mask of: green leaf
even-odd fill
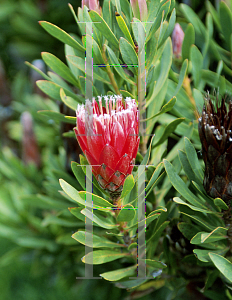
[[[179,176],[176,172],[174,168],[170,162],[166,160],[164,160],[164,165],[169,179],[176,190],[190,203],[195,206],[199,208],[206,208],[193,193],[189,190],[184,182]]]
[[[175,96],[177,95],[181,88],[183,84],[184,79],[188,68],[188,61],[189,60],[185,59],[181,67],[181,71],[180,71],[178,84],[175,90],[174,95]]]
[[[149,118],[148,118],[144,120],[142,120],[142,122],[150,120],[158,116],[171,110],[174,106],[176,102],[176,97],[174,97],[170,100],[169,101],[169,102],[164,105],[160,111],[160,112],[157,113]]]
[[[181,164],[184,171],[190,181],[190,182],[195,181],[196,181],[196,177],[187,158],[187,156],[185,152],[181,150],[178,150],[178,153]]]
[[[228,250],[228,248],[224,249],[218,250],[215,250],[212,252],[212,250],[206,249],[208,250],[198,249],[194,249],[193,251],[196,256],[200,261],[207,262],[211,262],[211,260],[209,256],[210,253],[216,253],[219,254],[224,255]]]
[[[76,202],[83,206],[88,205],[88,204],[84,202],[86,201],[82,199],[79,195],[78,191],[65,181],[62,179],[60,179],[59,182],[64,192],[73,200],[72,202],[76,203]],[[90,205],[88,206],[92,208],[92,206]]]
[[[205,228],[207,230],[211,231],[215,229],[215,225],[214,227],[209,221],[208,217],[205,216],[205,213],[203,216],[201,212],[195,211],[193,214],[193,211],[188,207],[183,205],[179,207],[180,214],[181,213],[185,215],[194,220],[194,222],[199,224]]]
[[[65,44],[67,44],[72,47],[83,52],[85,51],[85,48],[74,39],[68,34],[57,26],[45,21],[39,21],[40,25],[50,34]]]
[[[167,125],[164,132],[162,136],[152,147],[153,148],[154,148],[162,144],[170,135],[171,134],[173,133],[178,125],[186,119],[184,118],[178,118]]]
[[[97,64],[101,65],[105,65],[105,62],[104,62],[100,48],[96,41],[93,38],[92,41],[92,47],[93,61],[93,65],[97,65]],[[101,68],[103,70],[106,68],[103,68],[105,67]]]
[[[210,13],[211,14],[214,21],[219,31],[221,31],[221,27],[218,13],[217,12],[213,5],[208,1],[206,3],[206,7],[207,9]]]
[[[121,198],[123,198],[128,194],[129,194],[132,189],[133,189],[134,185],[135,184],[134,179],[132,174],[128,175],[130,176],[127,176],[124,182],[123,189],[121,196]]]
[[[216,229],[209,233],[206,233],[201,235],[201,239],[202,243],[206,242],[209,243],[224,239],[228,238],[227,237],[227,233],[228,229],[221,227],[217,227]]]
[[[112,242],[106,238],[101,236],[98,236],[89,232],[80,230],[78,231],[72,235],[72,238],[76,240],[80,243],[87,246],[95,248],[102,248],[109,247],[107,248],[125,247],[123,244],[116,243]],[[92,243],[89,241],[92,240]]]
[[[71,219],[71,220],[66,218],[62,218],[58,216],[54,215],[49,215],[45,217],[42,222],[42,225],[46,227],[47,226],[52,224],[59,225],[63,227],[69,227],[78,226],[76,220]]]
[[[67,123],[74,124],[76,123],[75,120],[65,118],[65,115],[58,112],[46,110],[42,110],[44,111],[39,111],[37,112],[48,117],[53,120]]]
[[[70,87],[60,76],[53,72],[52,71],[48,71],[47,73],[50,77],[52,82],[65,89],[72,93],[72,89]]]
[[[227,229],[222,227],[218,227],[213,230],[213,231],[209,233],[210,232],[199,232],[190,240],[191,244],[213,243],[213,242],[225,239],[226,237]]]
[[[82,258],[82,262],[88,264],[92,264],[94,265],[101,264],[116,260],[123,257],[129,256],[129,254],[127,253],[121,253],[117,251],[109,250],[97,250],[87,254],[87,255]]]
[[[171,221],[164,221],[166,222],[162,223],[152,236],[148,239],[147,244],[153,240],[154,242],[154,243],[158,244],[157,243],[160,237],[164,230],[170,222]],[[155,245],[152,245],[152,249],[153,247]]]
[[[199,179],[199,182],[202,183],[204,178],[203,170],[202,169],[198,159],[196,151],[194,147],[190,141],[186,136],[184,139],[185,148],[187,156],[188,159],[193,171],[198,179]]]
[[[164,45],[165,45],[164,48],[160,64],[160,73],[156,83],[153,89],[153,91],[150,97],[147,101],[146,103],[146,107],[148,107],[153,98],[154,99],[160,91],[163,86],[165,82],[168,77],[169,72],[172,62],[172,43],[170,38],[168,38]]]
[[[224,2],[220,2],[219,14],[221,27],[222,28],[222,32],[224,36],[225,41],[229,44],[228,45],[230,44],[230,40],[232,24],[232,13],[228,6]]]
[[[46,80],[50,81],[51,80],[49,76],[48,76],[44,73],[38,68],[32,64],[26,61],[25,64],[37,72],[39,73],[37,74],[39,74]]]
[[[124,20],[121,16],[122,15],[117,16],[116,14],[116,20],[119,26],[119,27],[122,31],[128,42],[129,42],[133,49],[134,49],[134,42],[132,38],[128,28]]]
[[[132,95],[132,94],[125,90],[120,90],[121,93],[123,97],[131,97],[133,99],[137,99],[136,96]]]
[[[72,64],[83,72],[85,73],[85,60],[79,57],[75,56],[67,56],[67,58]],[[100,75],[100,73],[95,70],[95,67],[93,70],[93,78],[100,81],[105,83],[109,85],[111,85],[111,83],[105,79],[105,78]]]
[[[201,79],[205,81],[210,86],[214,88],[214,87],[219,85],[221,81],[223,81],[225,80],[226,88],[227,93],[232,94],[232,84],[227,80],[223,77],[222,76],[218,76],[218,74],[212,71],[208,70],[202,70],[201,73]]]
[[[98,214],[97,216],[97,211],[94,212],[94,213],[88,209],[82,209],[81,212],[82,214],[92,221],[100,226],[100,227],[108,229],[113,229],[117,227],[118,225],[113,224],[109,218],[105,218]]]
[[[83,227],[84,225],[84,224],[86,221],[85,217],[81,212],[81,211],[83,208],[83,206],[79,207],[72,207],[68,208],[69,210],[75,217],[83,222],[82,225]],[[99,225],[95,223],[94,225],[100,227]]]
[[[174,8],[169,19],[168,25],[166,30],[160,42],[159,43],[160,45],[164,43],[162,42],[166,42],[165,41],[170,35],[173,31],[175,25],[176,17],[176,12],[175,8]]]
[[[151,188],[153,184],[157,179],[160,174],[161,170],[165,167],[164,166],[162,161],[156,168],[152,175],[152,176],[149,181],[146,187],[146,191],[147,191]]]
[[[81,191],[80,190],[79,195],[84,201],[86,199],[86,195],[91,195],[93,204],[94,206],[94,208],[99,208],[97,209],[104,208],[108,208],[113,207],[113,204],[109,202],[103,198],[94,194],[91,194],[85,191]]]
[[[135,85],[135,83],[126,76],[126,74],[120,64],[114,52],[111,48],[106,45],[106,48],[110,58],[110,60],[112,64],[112,65],[116,71],[120,76],[121,77],[127,82],[133,85]]]
[[[154,136],[152,136],[150,143],[150,144],[144,157],[140,165],[145,165],[145,167],[148,163],[150,157],[152,145],[153,140]]]
[[[220,208],[224,210],[228,210],[229,208],[225,202],[223,200],[219,198],[215,198],[214,200],[214,204]]]
[[[123,59],[125,63],[129,66],[131,65],[131,67],[129,68],[133,73],[137,75],[138,71],[138,58],[136,53],[134,49],[128,41],[122,37],[121,37],[119,41],[119,48]]]
[[[2,268],[8,266],[12,264],[12,261],[16,261],[17,260],[24,254],[25,254],[25,249],[21,247],[14,247],[14,248],[8,251],[1,255],[0,260],[0,267]]]
[[[60,97],[63,103],[67,106],[75,111],[77,110],[78,102],[74,99],[71,97],[66,96],[64,89],[61,88],[60,91]]]
[[[223,257],[215,253],[209,253],[210,258],[218,270],[231,282],[232,282],[232,263],[230,261]]]
[[[69,184],[65,181],[62,179],[59,180],[59,181],[62,188],[67,195],[73,200],[75,200],[71,202],[76,202],[83,206],[87,206],[88,207],[97,209],[104,208],[109,208],[113,206],[114,205],[110,203],[106,200],[96,195],[88,193],[89,194],[91,195],[92,199],[92,203],[90,204],[85,201],[87,192],[83,191],[79,192]]]
[[[155,34],[158,28],[160,27],[161,23],[162,21],[163,23],[163,18],[164,14],[163,13],[159,13],[155,19],[154,18],[154,22],[152,19],[152,23],[153,22],[147,37],[146,42],[148,42]]]
[[[38,80],[36,83],[39,88],[46,94],[50,97],[56,100],[59,100],[60,98],[60,92],[61,86],[57,84],[50,81],[44,80]],[[75,94],[64,88],[64,90],[65,94],[66,94],[74,99],[79,103],[81,103],[82,102],[80,98]]]
[[[161,269],[166,268],[167,266],[167,265],[160,261],[153,260],[149,259],[146,259],[146,265],[147,265],[154,268]]]
[[[185,31],[184,39],[182,45],[182,58],[183,60],[191,58],[190,57],[190,51],[191,47],[195,42],[195,32],[193,24],[189,23]]]
[[[81,166],[75,162],[71,162],[71,168],[76,178],[80,184],[83,189],[85,189],[85,175],[83,171]]]
[[[190,240],[194,237],[193,236],[197,234],[198,232],[197,226],[190,223],[189,223],[182,222],[178,223],[178,228],[183,235],[189,240]]]
[[[214,212],[204,209],[191,205],[184,201],[178,197],[174,197],[173,200],[175,202],[179,204],[188,206],[191,209],[195,211],[198,211],[204,213],[214,213]]]
[[[102,17],[96,12],[92,10],[89,13],[90,16],[92,20],[95,24],[94,24],[96,27],[111,44],[117,49],[118,49],[118,41],[116,37],[109,27],[108,25]]]
[[[138,266],[133,266],[131,267],[120,269],[114,271],[106,272],[99,275],[104,278],[106,280],[113,281],[117,281],[123,278],[128,277],[135,275],[135,271],[137,267]]]
[[[79,83],[71,72],[69,68],[59,59],[55,56],[51,54],[46,52],[42,52],[42,58],[44,61],[53,71],[72,84],[76,86],[79,86]]]
[[[165,208],[160,208],[156,209],[157,210],[151,212],[144,220],[142,220],[139,222],[135,224],[130,225],[132,226],[128,226],[125,228],[131,228],[138,227],[145,224],[144,223],[145,221],[146,225],[146,229],[149,225],[149,224],[159,217],[160,217],[160,214],[164,212],[167,212],[167,209]]]
[[[203,58],[201,53],[195,45],[193,45],[191,46],[190,55],[190,59],[192,63],[192,70],[193,78],[195,86],[196,87],[198,86],[201,78],[200,79],[201,72],[203,65]]]
[[[139,280],[137,275],[133,277],[136,279],[131,279],[123,281],[122,281],[115,283],[115,286],[119,288],[124,289],[130,290],[141,286],[149,280],[150,279],[139,278]]]
[[[120,211],[117,217],[117,222],[128,222],[134,219],[135,215],[135,208],[130,204],[126,204],[128,205],[122,206]]]

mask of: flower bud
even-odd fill
[[[24,163],[27,164],[31,162],[33,162],[38,168],[40,164],[40,155],[36,139],[33,128],[33,122],[31,114],[28,112],[24,112],[21,116],[21,123],[23,128],[22,147],[22,158]]]
[[[181,27],[178,23],[176,23],[172,34],[172,38],[173,52],[174,58],[179,59],[181,58],[182,54],[182,45],[184,37],[184,33]]]
[[[90,9],[88,10],[93,10],[97,12],[100,16],[102,11],[102,10],[99,4],[99,0],[82,0],[82,10],[84,7],[84,5],[88,7]]]

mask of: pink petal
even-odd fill
[[[86,142],[86,137],[79,134],[76,128],[74,128],[74,131],[76,135],[76,137],[81,148],[84,153],[88,148]]]
[[[95,159],[88,151],[85,151],[85,155],[89,163],[92,167],[93,171],[97,174],[97,171],[99,167],[99,165],[97,161]]]
[[[113,175],[114,171],[104,164],[103,164],[98,168],[97,173],[97,174],[101,175],[105,180],[109,182],[110,177]]]
[[[99,162],[102,166],[103,163],[110,168],[114,170],[115,170],[115,166],[116,167],[119,160],[119,156],[116,151],[113,147],[107,144],[106,144],[100,154]]]
[[[122,152],[123,153],[127,153],[131,158],[133,154],[134,152],[134,150],[137,144],[137,140],[138,138],[136,134],[135,135],[135,131],[134,128],[130,128],[130,130],[128,132],[127,138],[123,149]]]
[[[138,151],[140,140],[139,136],[138,139],[135,145],[134,150],[132,154],[132,158],[136,158]]]
[[[87,136],[87,140],[89,152],[90,152],[97,162],[99,162],[100,153],[101,153],[104,146],[104,139],[102,135],[98,136],[97,134],[94,134]]]
[[[111,143],[110,143],[112,147],[116,150],[119,156],[121,156],[122,150],[124,146],[125,142],[125,136],[122,127],[119,123],[120,122],[116,122],[115,124],[114,122],[113,128],[111,130]]]
[[[124,154],[119,161],[115,169],[115,170],[120,172],[124,174],[125,176],[127,173],[127,171],[130,165],[131,158],[130,158],[128,154]]]
[[[122,182],[125,178],[125,175],[123,174],[118,171],[116,171],[111,177],[109,181],[112,182],[117,185],[120,186]]]
[[[97,175],[96,178],[99,183],[102,187],[104,189],[108,183],[106,180],[103,180],[105,179],[100,176],[102,175]]]

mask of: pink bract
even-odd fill
[[[118,198],[121,193],[125,179],[128,175],[132,173],[139,145],[139,116],[136,101],[128,97],[125,100],[125,107],[120,96],[106,96],[102,97],[98,96],[98,102],[93,98],[92,103],[87,99],[85,105],[78,105],[77,112],[77,126],[74,130],[79,144],[87,159],[100,186],[110,194],[112,199]],[[103,106],[102,99],[104,97],[105,106]]]

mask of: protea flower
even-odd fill
[[[221,101],[221,105],[219,105],[218,100],[215,108],[211,100],[208,96],[204,105],[202,115],[199,119],[199,134],[202,145],[203,159],[205,163],[205,168],[204,187],[208,195],[214,198],[218,197],[224,200],[229,206],[232,198],[232,126],[232,102],[230,101],[227,108],[224,99]]]
[[[87,99],[85,105],[78,105],[77,112],[77,128],[74,129],[80,146],[88,161],[92,166],[93,173],[102,189],[108,192],[113,200],[115,200],[120,197],[125,179],[132,172],[139,144],[139,137],[138,135],[139,125],[137,105],[134,99],[127,97],[124,106],[121,96],[104,96],[105,108],[102,104],[102,97],[98,96],[98,102],[93,98],[92,103]]]

